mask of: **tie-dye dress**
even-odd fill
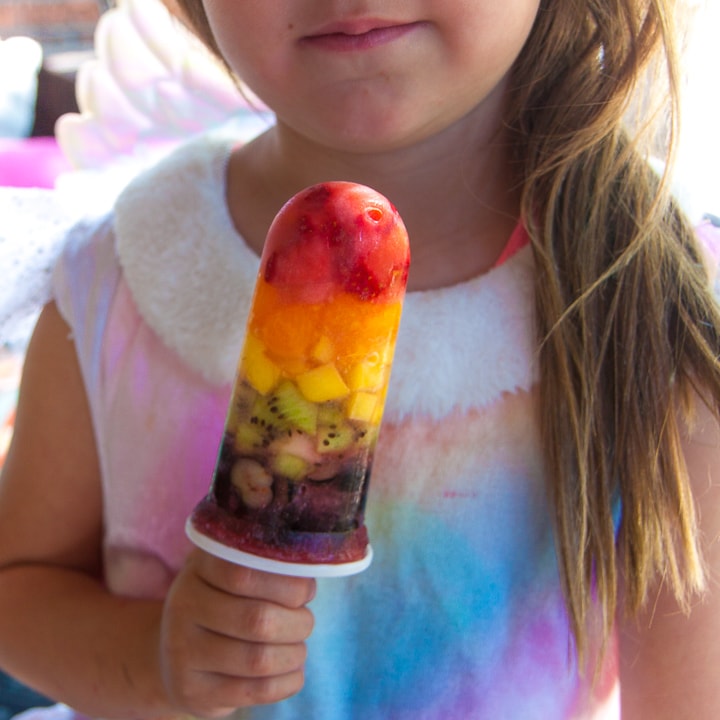
[[[334,720],[357,718],[380,720],[559,720],[620,717],[615,642],[594,685],[578,671],[561,594],[549,513],[543,483],[536,410],[531,254],[518,227],[500,264],[484,275],[450,288],[410,293],[406,301],[386,412],[374,465],[366,519],[374,552],[372,567],[353,578],[322,580],[312,605],[317,625],[310,642],[304,691],[283,703],[236,715],[251,718]],[[225,170],[231,144],[203,139],[190,144],[133,183],[122,193],[110,218],[75,228],[53,274],[55,300],[72,328],[91,405],[103,476],[106,533],[104,550],[108,588],[128,596],[161,597],[189,548],[183,529],[187,515],[209,487],[259,260],[235,231],[225,205]]]

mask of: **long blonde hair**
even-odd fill
[[[667,84],[665,124],[671,149],[677,116],[677,70],[672,11],[675,0],[542,0],[535,26],[514,68],[507,122],[514,139],[515,168],[523,190],[522,211],[531,237],[537,270],[535,291],[540,373],[540,416],[549,492],[554,512],[559,569],[572,630],[580,657],[587,651],[590,627],[599,627],[601,642],[607,639],[615,618],[620,563],[629,613],[638,611],[657,577],[667,578],[681,605],[705,585],[693,501],[680,446],[680,425],[692,393],[700,391],[715,410],[720,396],[720,320],[690,226],[669,196],[663,179],[650,169],[645,153],[624,123],[632,97],[652,60],[661,59]],[[219,55],[200,0],[177,0],[202,40]],[[616,533],[616,509],[621,513],[620,530]]]
[[[648,123],[631,136],[625,119],[638,86],[654,62],[666,80],[664,102],[646,110],[646,118],[662,120],[669,162],[677,132],[678,76],[672,0],[544,0],[531,36],[516,66],[509,124],[515,133],[518,170],[523,188],[523,213],[530,229],[537,269],[535,290],[540,372],[540,422],[555,522],[560,571],[573,632],[580,652],[585,650],[589,620],[599,619],[602,639],[606,640],[615,618],[620,565],[628,613],[636,613],[659,578],[669,583],[682,608],[705,583],[692,494],[680,446],[681,423],[689,418],[690,399],[698,393],[716,413],[720,391],[720,320],[693,231],[667,191],[666,179],[650,169],[642,132],[656,136],[658,123]],[[614,508],[621,510],[618,536]]]

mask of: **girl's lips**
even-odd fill
[[[320,49],[339,52],[348,52],[365,50],[389,43],[411,32],[421,25],[421,23],[385,23],[374,21],[364,21],[349,23],[340,23],[326,27],[314,34],[303,37],[300,43]]]

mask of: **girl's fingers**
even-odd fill
[[[240,708],[276,703],[298,693],[304,685],[304,675],[302,671],[295,671],[284,675],[271,677],[238,679],[221,675],[204,674],[183,684],[175,695],[176,702],[188,712],[194,715],[209,718],[222,718]]]
[[[310,636],[314,625],[314,618],[311,612],[300,600],[309,597],[311,584],[305,583],[300,587],[284,592],[282,588],[286,580],[294,579],[277,576],[262,577],[264,574],[230,566],[208,576],[192,572],[185,573],[182,581],[170,592],[170,607],[174,615],[186,616],[199,631],[207,631],[236,640],[254,643],[285,644],[302,643]],[[202,573],[205,568],[195,568]],[[283,600],[285,604],[279,604],[278,599]],[[233,576],[228,583],[228,576]]]
[[[284,644],[300,643],[306,641],[313,629],[314,619],[312,612],[304,607],[293,609],[268,601],[235,596],[213,589],[207,589],[207,601],[199,605],[194,615],[195,623],[200,627],[211,632],[231,639],[253,643]]]
[[[209,673],[238,678],[266,678],[283,675],[302,670],[307,657],[307,650],[304,643],[273,644],[245,642],[239,642],[225,636],[206,631],[196,642],[197,651],[205,660],[203,670]]]
[[[195,566],[195,571],[211,586],[235,596],[259,598],[270,601],[289,608],[299,608],[310,602],[315,594],[316,584],[315,579],[287,576],[264,572],[233,564],[196,549],[191,555],[189,562]]]

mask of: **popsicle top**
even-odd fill
[[[303,302],[320,303],[329,301],[339,292],[349,293],[364,301],[379,303],[393,302],[401,297],[406,285],[410,261],[410,253],[407,232],[398,211],[387,198],[369,187],[351,182],[335,181],[314,185],[296,194],[280,210],[269,229],[261,261],[260,275],[265,282]]]

